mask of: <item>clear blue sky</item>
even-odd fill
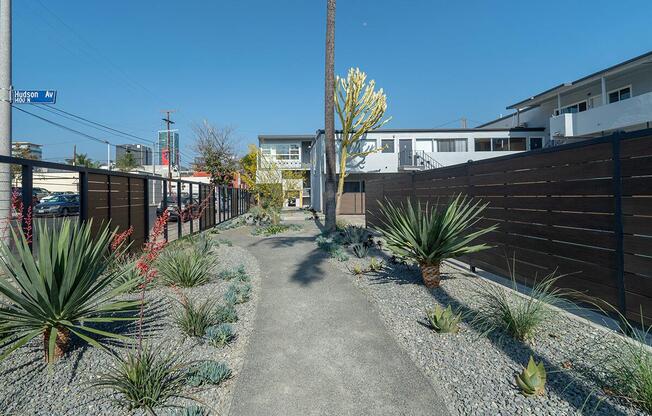
[[[261,134],[310,133],[323,126],[323,95],[325,0],[223,0],[128,0],[106,1],[70,0],[14,0],[14,86],[25,89],[57,89],[59,108],[152,139],[162,126],[160,109],[175,108],[183,154],[192,155],[191,123],[206,119],[218,125],[236,125],[241,152]],[[551,87],[652,50],[652,4],[649,0],[631,1],[439,1],[339,0],[337,12],[336,41],[336,73],[343,75],[350,66],[358,66],[387,91],[391,128],[457,127],[460,122],[448,123],[465,115],[473,126],[506,112],[505,106]],[[28,140],[45,144],[44,157],[51,160],[71,156],[73,143],[94,158],[105,158],[105,147],[14,111],[14,140]],[[115,143],[128,142],[36,109],[22,107]]]

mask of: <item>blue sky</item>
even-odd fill
[[[17,89],[58,89],[57,107],[151,140],[162,126],[160,109],[174,108],[184,156],[193,157],[191,124],[206,119],[217,125],[234,125],[237,129],[239,151],[245,151],[247,143],[255,143],[258,134],[311,133],[323,126],[323,95],[325,0],[237,0],[223,1],[193,0],[131,0],[101,1],[75,0],[14,0],[14,84]],[[350,66],[359,66],[388,94],[388,114],[394,117],[388,127],[402,128],[457,127],[462,116],[473,126],[506,113],[506,106],[543,90],[652,50],[652,25],[648,24],[652,5],[649,0],[633,1],[455,1],[339,0],[337,12],[336,43],[336,73],[343,75]],[[94,158],[105,159],[106,147],[14,111],[14,140],[28,140],[44,144],[44,159],[61,159],[72,154],[73,143]],[[23,108],[114,143],[130,142],[28,106]]]

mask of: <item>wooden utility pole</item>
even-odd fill
[[[175,110],[163,110],[162,112],[166,114],[166,118],[161,119],[166,122],[167,130],[167,148],[168,170],[168,195],[171,195],[172,185],[172,167],[171,169],[172,164],[171,145],[171,132],[170,130],[171,124],[174,124],[170,117]],[[177,150],[175,148],[175,153]],[[179,192],[181,191],[177,190]]]
[[[336,228],[336,157],[334,123],[334,53],[335,31],[335,18],[336,0],[327,0],[326,48],[325,65],[325,122],[324,141],[325,145],[326,173],[323,205],[325,216],[325,229],[329,232],[334,232]]]
[[[73,154],[72,165],[75,166],[76,166],[76,158],[77,154],[76,149],[76,144],[74,144],[73,147]]]

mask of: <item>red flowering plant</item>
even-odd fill
[[[133,225],[127,229],[122,232],[118,233],[114,235],[110,245],[110,250],[114,255],[116,260],[120,260],[124,257],[126,253],[129,248],[130,244],[125,244],[133,233],[134,229]]]
[[[32,206],[31,203],[27,210],[27,215],[25,218],[23,213],[24,209],[21,192],[18,189],[14,188],[11,195],[11,202],[10,210],[0,228],[0,239],[5,240],[8,235],[8,232],[14,221],[18,230],[22,229],[23,219],[25,219],[25,228],[21,231],[23,232],[28,243],[32,243],[33,231],[33,223]]]

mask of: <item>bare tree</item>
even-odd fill
[[[195,169],[207,172],[211,175],[211,183],[218,186],[230,184],[233,179],[235,173],[239,168],[239,163],[233,146],[235,129],[230,126],[219,127],[211,125],[208,121],[204,120],[202,123],[198,123],[192,126],[195,137],[194,150],[199,155],[195,162]]]
[[[334,89],[335,85],[334,76],[334,53],[335,31],[335,20],[336,0],[327,0],[326,50],[325,65],[325,144],[326,172],[324,192],[324,201],[325,227],[326,231],[333,232],[336,228],[336,157],[334,123]]]

